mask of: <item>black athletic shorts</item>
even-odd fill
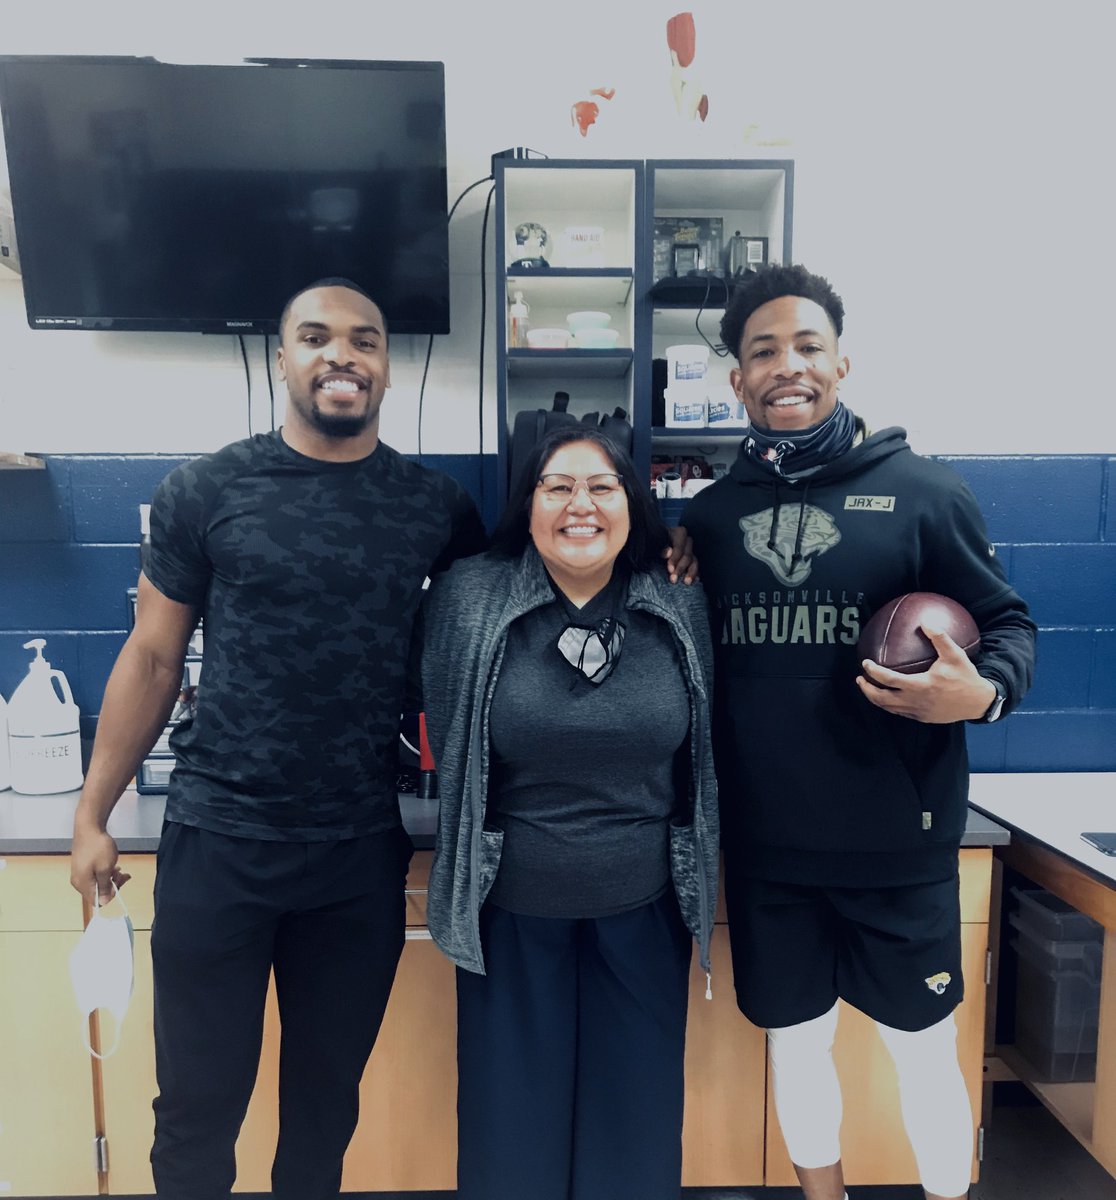
[[[958,876],[945,881],[879,889],[818,887],[774,882],[737,875],[730,868],[726,872],[726,900],[738,1008],[755,1024],[766,1029],[790,1026],[823,1015],[840,998],[886,1026],[908,1031],[925,1029],[946,1017],[963,999]]]

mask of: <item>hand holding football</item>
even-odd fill
[[[980,652],[980,637],[975,621],[963,606],[946,596],[927,592],[911,592],[893,599],[876,611],[864,627],[857,645],[858,662],[869,659],[898,673],[915,674],[928,670],[938,658],[930,639],[922,632],[922,625],[945,631],[974,663]]]

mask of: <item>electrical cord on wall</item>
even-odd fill
[[[487,232],[491,203],[495,190],[494,183],[487,196],[482,224],[480,260],[481,305],[480,322],[478,393],[478,423],[479,433],[478,452],[480,509],[483,514],[485,504],[484,467],[484,427],[483,404],[484,366],[484,352],[487,308],[486,265]]]
[[[243,335],[237,335],[242,356],[246,380],[247,394],[247,420],[249,437],[253,437],[252,420],[252,384],[245,344]]]
[[[270,424],[272,433],[276,430],[275,419],[275,397],[273,380],[271,370],[269,335],[265,334],[264,349],[264,357],[269,396]]]
[[[719,341],[715,346],[708,338],[700,326],[700,318],[709,299],[713,276],[707,276],[705,294],[695,316],[695,328],[698,334],[714,354],[719,357],[727,357],[730,353],[729,348]],[[730,298],[730,291],[727,280],[722,277],[718,277],[725,294],[725,307],[727,308]]]
[[[420,387],[418,410],[417,440],[418,444],[418,459],[421,465],[423,460],[422,441],[422,431],[424,396],[434,340],[432,333],[429,337]],[[450,209],[447,218],[447,228],[461,202],[470,191],[493,179],[491,174],[468,185],[457,197]],[[482,354],[483,350],[483,307],[482,309]],[[483,270],[483,249],[482,251],[482,272]],[[483,470],[481,487],[483,488]]]

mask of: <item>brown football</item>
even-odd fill
[[[872,615],[862,632],[857,645],[858,661],[867,658],[898,673],[913,674],[927,670],[937,658],[933,644],[920,628],[925,624],[945,631],[973,662],[978,657],[980,648],[979,631],[972,617],[962,605],[946,596],[926,591],[903,594],[885,604]]]

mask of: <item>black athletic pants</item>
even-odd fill
[[[582,920],[521,916],[486,904],[481,914],[486,976],[458,969],[458,1200],[678,1200],[680,1194],[685,1038],[691,941],[672,889],[651,904],[614,916]]]
[[[157,1193],[166,1200],[215,1200],[229,1196],[235,1175],[234,1147],[257,1074],[268,980],[274,967],[282,1032],[280,1051],[280,1133],[271,1179],[275,1200],[324,1200],[339,1194],[343,1157],[358,1119],[358,1085],[379,1029],[404,941],[404,881],[412,845],[402,829],[344,841],[290,843],[232,837],[167,822],[158,850],[152,947],[155,992],[156,1128],[151,1158]]]

